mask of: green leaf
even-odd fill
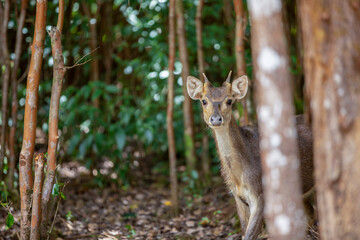
[[[119,89],[114,85],[106,85],[105,88],[106,91],[110,93],[118,93],[119,91]]]
[[[55,183],[53,188],[52,195],[54,196],[58,196],[60,192],[60,185],[57,183]]]
[[[191,175],[192,179],[196,179],[194,180],[198,179],[199,175],[198,177],[198,172],[196,170],[192,170],[191,173]]]
[[[126,142],[126,135],[124,131],[122,130],[120,130],[116,133],[115,138],[117,146],[117,147],[121,152],[124,147]]]
[[[6,219],[6,229],[7,229],[11,228],[14,223],[14,218],[12,214],[10,213],[8,213],[8,215]]]
[[[66,197],[64,193],[62,192],[60,192],[60,195],[62,199],[66,200]]]

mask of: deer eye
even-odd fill
[[[207,101],[206,100],[202,100],[203,105],[206,105],[207,103]]]
[[[230,100],[227,100],[226,104],[230,106],[232,104],[232,100],[228,99]]]

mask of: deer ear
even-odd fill
[[[187,87],[187,91],[190,97],[191,98],[195,100],[199,99],[202,97],[203,93],[204,85],[202,81],[194,77],[190,76],[187,79],[187,84],[186,82]]]
[[[246,95],[248,87],[248,77],[245,75],[242,76],[236,79],[232,82],[231,88],[231,92],[234,98],[237,99],[242,99]]]

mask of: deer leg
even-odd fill
[[[307,192],[303,194],[303,201],[306,215],[308,223],[308,227],[311,228],[316,221],[316,217],[315,210],[313,205],[316,201],[316,197],[315,186],[314,186]]]
[[[240,222],[242,232],[243,236],[245,234],[249,219],[249,206],[241,200],[239,196],[235,195],[234,196],[234,197],[236,201],[236,206]]]
[[[245,240],[256,240],[261,230],[263,222],[263,217],[264,201],[262,193],[258,196],[254,196],[256,195],[252,194],[249,196],[251,201],[249,204],[250,210],[250,215],[249,222],[244,239]]]

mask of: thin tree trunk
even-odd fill
[[[184,119],[184,125],[185,129],[184,133],[185,143],[185,151],[188,174],[195,170],[196,158],[194,139],[194,129],[193,118],[192,103],[190,98],[187,93],[186,86],[186,78],[190,75],[188,59],[187,43],[186,42],[185,25],[184,12],[182,0],[176,0],[176,12],[177,32],[179,47],[180,60],[182,64],[183,93],[184,99],[183,105]]]
[[[235,51],[236,61],[237,77],[239,77],[246,74],[246,65],[245,58],[244,43],[244,39],[246,23],[246,19],[245,12],[243,8],[243,4],[242,0],[233,0],[236,16],[236,23],[235,30],[236,28],[235,41]],[[243,109],[243,113],[244,123],[247,126],[249,122],[248,115],[246,95],[242,101],[241,101]]]
[[[28,239],[30,235],[30,215],[31,191],[33,186],[32,163],[35,145],[35,135],[37,115],[38,89],[43,58],[43,54],[45,35],[47,0],[37,1],[35,27],[33,42],[31,48],[32,52],[29,72],[27,80],[26,101],[25,106],[24,127],[23,142],[19,160],[19,169],[20,177],[19,181],[21,201],[21,225],[20,236],[22,240]]]
[[[8,178],[7,180],[9,189],[13,189],[14,174],[16,162],[15,144],[16,138],[17,116],[18,109],[17,88],[17,72],[19,68],[20,60],[22,49],[22,43],[23,37],[22,30],[24,26],[26,16],[28,1],[26,0],[22,0],[21,5],[21,10],[20,15],[17,21],[17,28],[15,48],[15,56],[14,65],[11,74],[11,82],[12,104],[12,109],[11,114],[12,124],[10,129],[9,144],[10,153],[9,162],[9,171],[7,176]]]
[[[203,48],[202,29],[202,12],[204,4],[204,0],[199,0],[196,13],[196,30],[197,50],[197,54],[199,69],[199,75],[200,79],[204,82],[203,74],[201,73],[205,73],[205,64]],[[202,168],[205,179],[205,182],[207,186],[210,182],[211,178],[209,154],[209,144],[208,135],[204,133],[202,139]],[[206,128],[205,124],[202,120],[202,128]]]
[[[174,132],[173,125],[173,120],[174,98],[174,67],[176,50],[175,27],[175,0],[170,0],[169,11],[169,66],[168,89],[168,94],[167,117],[167,133],[169,149],[170,180],[171,190],[171,194],[173,214],[176,216],[178,215],[178,185],[177,181],[176,160],[176,149]]]
[[[112,56],[114,48],[113,49],[112,42],[113,44],[112,29],[113,22],[112,13],[112,4],[114,4],[110,1],[108,2],[104,2],[104,8],[103,13],[105,14],[101,16],[101,20],[102,18],[104,22],[104,34],[106,35],[105,42],[103,42],[104,48],[104,56],[105,76],[105,82],[110,85],[112,78],[112,64],[113,64],[112,60]]]
[[[91,51],[94,51],[97,47],[98,43],[97,38],[98,38],[97,33],[97,22],[99,14],[100,5],[98,4],[97,12],[96,13],[94,17],[90,10],[89,4],[84,1],[81,1],[83,10],[89,21],[90,29],[90,47]],[[91,62],[91,81],[99,81],[99,62],[96,52]],[[100,103],[97,103],[97,107],[98,105]]]
[[[232,31],[233,27],[233,20],[232,16],[233,8],[231,1],[232,2],[231,0],[223,0],[224,6],[223,4],[224,19],[226,24],[229,30],[230,29],[231,29],[227,38],[228,39],[232,42],[233,40],[234,42],[234,32]]]
[[[314,133],[314,142],[315,172],[321,239],[327,240],[338,239],[358,239],[360,234],[360,217],[359,213],[360,205],[360,184],[358,180],[360,173],[360,115],[359,111],[360,107],[360,30],[358,26],[360,21],[360,6],[358,1],[344,0],[345,1],[325,0],[314,1],[304,0],[300,2],[300,14],[302,18],[302,30],[303,36],[306,89],[311,101],[312,125]]]
[[[282,23],[281,0],[262,1],[258,0],[253,0],[248,4],[252,23],[252,36],[253,58],[257,83],[257,111],[259,119],[259,125],[261,140],[261,152],[263,176],[263,182],[265,197],[265,217],[270,235],[274,239],[284,239],[301,240],[305,238],[305,220],[301,194],[299,165],[295,126],[293,119],[294,110],[290,82],[289,61],[284,30]]]
[[[7,38],[7,33],[10,11],[10,0],[6,0],[3,7],[1,2],[0,5],[2,18],[1,27],[1,37],[2,39],[0,48],[2,48],[1,55],[1,64],[5,66],[5,70],[3,74],[2,85],[3,89],[2,90],[2,108],[1,117],[2,123],[1,127],[0,152],[0,180],[4,179],[3,178],[4,159],[6,152],[6,137],[8,121],[7,115],[8,107],[8,97],[9,85],[10,75],[11,69],[8,49]]]
[[[35,168],[34,187],[32,197],[32,210],[31,225],[31,229],[30,240],[36,240],[40,239],[40,234],[41,212],[41,201],[42,187],[44,171],[44,163],[46,158],[45,158],[44,154],[38,154],[35,158]]]
[[[42,238],[45,238],[47,234],[47,230],[49,215],[49,204],[54,183],[56,170],[56,153],[58,142],[58,126],[59,108],[62,86],[64,75],[66,70],[64,66],[64,61],[61,42],[61,33],[60,29],[56,28],[52,28],[49,34],[51,38],[52,54],[54,60],[53,71],[53,82],[51,98],[50,102],[49,119],[49,129],[48,152],[46,178],[44,182],[42,197],[42,211],[41,234]],[[61,19],[59,14],[57,26],[61,27],[64,20],[63,15]],[[64,8],[63,4],[65,0],[59,0],[59,8]]]

